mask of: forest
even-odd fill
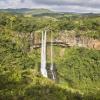
[[[43,77],[40,72],[41,54],[40,49],[42,48],[36,48],[31,49],[31,46],[34,46],[35,36],[38,33],[41,37],[41,33],[45,28],[49,29],[48,33],[52,32],[54,38],[58,36],[58,34],[66,30],[69,31],[76,31],[75,35],[78,36],[83,36],[91,38],[96,39],[100,42],[100,15],[96,15],[66,14],[60,14],[56,15],[52,14],[41,14],[37,16],[35,15],[30,16],[30,15],[19,14],[4,12],[0,12],[0,100],[100,100],[100,50],[93,49],[89,48],[75,46],[73,47],[67,47],[53,46],[54,56],[54,66],[56,77],[55,81],[49,78],[47,78]],[[50,57],[49,59],[50,51],[50,46],[48,46],[47,49],[47,69],[49,73],[49,71]],[[72,35],[72,33],[69,34]]]

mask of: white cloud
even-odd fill
[[[96,8],[89,7],[75,6],[60,6],[60,8],[57,6],[56,5],[53,9],[56,11],[59,11],[64,12],[62,11],[67,12],[73,12],[86,13],[94,13],[92,12],[96,13],[100,13],[100,9]]]
[[[79,12],[96,12],[100,13],[100,0],[0,0],[0,8],[45,8],[54,10],[59,11]]]
[[[30,8],[34,6],[32,1],[30,0],[31,1],[25,0],[23,1],[25,2],[21,2],[21,0],[8,0],[4,1],[0,1],[0,8],[21,8],[25,7],[26,8]]]

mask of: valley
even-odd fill
[[[63,13],[54,12],[44,9],[36,9],[38,10],[30,9],[7,9],[5,10],[0,10],[0,100],[99,100],[100,98],[100,14],[85,14]]]

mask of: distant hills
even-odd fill
[[[33,9],[25,8],[22,8],[18,9],[0,9],[0,12],[6,12],[13,13],[26,14],[30,14],[34,15],[46,13],[55,13],[53,11],[46,9]]]
[[[15,9],[9,8],[7,9],[0,9],[0,12],[4,12],[8,13],[19,14],[29,15],[40,16],[46,16],[44,15],[51,16],[64,15],[75,15],[88,16],[100,16],[100,14],[96,13],[82,13],[68,12],[58,12],[52,11],[48,9],[42,9],[44,8],[37,9],[23,8]]]

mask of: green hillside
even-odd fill
[[[49,33],[52,31],[53,38],[57,37],[60,34],[58,33],[65,30],[72,31],[70,30],[76,31],[76,35],[80,36],[84,36],[95,39],[100,39],[100,29],[99,25],[100,19],[98,16],[90,17],[70,16],[54,17],[31,17],[29,18],[22,15],[16,15],[8,13],[0,13],[0,100],[100,100],[100,50],[91,49],[89,48],[85,48],[74,46],[76,47],[71,47],[63,48],[59,46],[53,46],[53,56],[55,72],[56,76],[56,80],[45,78],[41,75],[40,70],[40,65],[41,57],[40,48],[34,49],[31,50],[30,46],[35,44],[31,44],[30,35],[33,34],[33,38],[35,35],[40,36],[41,36],[41,31],[46,27],[50,28]],[[47,69],[49,72],[50,56],[50,46],[48,46],[47,49]],[[70,33],[71,36],[74,33]],[[50,37],[50,34],[48,34],[48,37]],[[34,37],[33,40],[34,42]]]
[[[45,13],[52,13],[54,12],[47,9],[30,9],[26,8],[23,8],[19,9],[0,9],[0,12],[4,12],[8,13],[6,12],[11,13],[17,14],[15,13],[24,14],[28,14],[35,15]]]

